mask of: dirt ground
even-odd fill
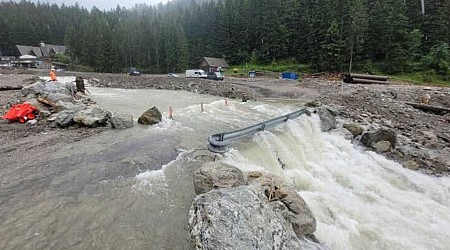
[[[175,90],[183,90],[203,94],[210,94],[234,99],[251,100],[273,99],[278,100],[297,100],[303,103],[315,100],[338,110],[340,123],[355,123],[367,129],[383,127],[394,130],[398,136],[398,146],[385,155],[402,164],[413,161],[416,165],[408,168],[439,176],[450,174],[450,114],[424,112],[414,108],[404,102],[420,102],[425,97],[430,99],[430,105],[450,108],[450,88],[416,86],[398,82],[385,85],[355,85],[343,84],[340,80],[327,78],[307,78],[300,82],[294,81],[264,78],[251,79],[245,78],[227,78],[222,82],[218,82],[200,79],[170,78],[164,75],[153,75],[131,76],[120,74],[77,73],[67,72],[62,74],[85,77],[92,86],[136,89],[149,88]],[[70,144],[105,130],[109,128],[97,128],[93,129],[74,127],[67,129],[57,128],[42,120],[35,125],[26,125],[0,120],[1,137],[0,142],[1,161],[16,159],[25,152],[32,151],[37,154],[49,153],[60,145]],[[10,70],[0,70],[0,86],[22,86],[34,82],[32,78],[38,75],[44,76],[48,73],[44,71]],[[11,106],[24,100],[19,90],[0,91],[0,112],[5,113]]]

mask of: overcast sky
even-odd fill
[[[112,8],[114,8],[118,5],[129,8],[134,6],[135,4],[140,3],[145,3],[149,5],[153,5],[161,2],[165,3],[169,0],[42,0],[39,2],[48,2],[51,4],[55,3],[59,5],[63,3],[66,5],[74,5],[77,1],[79,5],[87,8],[90,9],[94,6],[98,7],[100,9],[108,10]],[[38,0],[27,0],[33,2],[38,2]],[[15,0],[18,2],[21,0]],[[6,1],[4,0],[0,0],[1,1]]]

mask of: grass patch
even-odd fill
[[[300,75],[302,74],[311,73],[312,71],[309,65],[304,64],[300,64],[287,61],[282,61],[278,62],[274,62],[270,64],[266,65],[261,65],[246,63],[248,64],[231,66],[225,73],[226,75],[235,76],[248,76],[249,71],[258,71],[278,73],[287,72],[292,72],[296,73]]]
[[[419,85],[424,85],[441,86],[450,87],[450,80],[445,79],[441,76],[437,75],[433,72],[414,72],[416,73],[411,73],[399,74],[391,76],[393,79],[408,82]]]
[[[79,72],[95,72],[94,68],[90,66],[81,65],[73,64],[69,64],[68,69],[69,70]]]

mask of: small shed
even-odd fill
[[[201,64],[200,68],[206,72],[212,72],[216,71],[220,68],[223,70],[225,70],[229,68],[229,66],[225,59],[219,58],[204,57]]]

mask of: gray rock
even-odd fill
[[[244,184],[244,179],[242,171],[235,167],[220,163],[215,163],[213,162],[204,164],[201,168],[197,169],[193,174],[194,186],[196,194],[202,194],[208,192],[213,189],[226,188],[234,187],[239,186]]]
[[[27,125],[35,125],[37,122],[37,120],[35,119],[31,120],[29,120],[27,121]]]
[[[390,151],[392,146],[391,147],[391,143],[388,141],[380,141],[375,143],[371,146],[376,150],[377,153],[382,153]]]
[[[113,113],[113,114],[110,118],[110,122],[112,126],[112,128],[119,129],[124,129],[133,127],[133,117],[131,114]]]
[[[39,112],[39,116],[43,118],[46,118],[51,116],[51,112],[46,110],[40,110]]]
[[[336,126],[336,119],[328,109],[324,107],[320,107],[317,111],[321,121],[321,129],[323,132],[330,131],[330,130],[335,128]]]
[[[72,99],[72,97],[71,96],[64,93],[50,93],[43,95],[44,96],[48,99],[56,103],[60,101],[66,102],[70,102]]]
[[[155,107],[152,107],[152,108],[146,111],[139,117],[138,122],[140,124],[147,125],[151,125],[159,123],[162,119],[162,115],[159,110]]]
[[[111,117],[111,113],[108,111],[104,109],[97,106],[93,106],[91,107],[87,107],[87,108],[76,113],[73,119],[76,123],[89,127],[96,127],[105,125],[110,117]]]
[[[420,167],[418,163],[412,160],[408,160],[410,161],[405,161],[407,162],[403,163],[403,167],[416,171],[417,169],[418,171]]]
[[[381,128],[375,131],[371,131],[363,133],[360,140],[362,144],[366,146],[366,147],[370,147],[374,144],[380,141],[388,141],[390,142],[392,147],[395,148],[395,147],[397,143],[397,134],[393,131],[394,130]]]
[[[390,120],[386,120],[388,119],[384,120],[383,121],[384,125],[388,127],[393,128],[394,127],[394,123]]]
[[[251,172],[247,174],[247,179],[250,184],[258,187],[263,190],[269,201],[278,201],[285,206],[275,206],[277,212],[281,212],[285,219],[291,223],[296,234],[300,238],[313,233],[316,229],[316,221],[314,216],[308,205],[298,193],[295,190],[285,187],[282,180],[279,176],[258,172]]]
[[[281,202],[269,202],[257,186],[249,185],[251,186],[241,186],[233,188],[214,190],[196,197],[190,209],[188,221],[189,225],[189,232],[194,243],[195,249],[209,250],[218,249],[225,250],[230,249],[259,249],[263,250],[284,249],[301,249],[300,242],[296,235],[290,222],[285,219],[279,211],[285,209]]]
[[[333,116],[337,116],[339,115],[339,111],[333,107],[326,105],[324,106],[322,107],[325,107]]]
[[[287,196],[281,199],[281,201],[287,209],[282,213],[285,219],[286,219],[291,223],[292,227],[298,238],[301,238],[307,235],[315,233],[316,227],[316,222],[315,218],[312,213],[312,212],[306,202],[295,192],[290,192]]]
[[[37,96],[52,93],[59,93],[68,94],[68,92],[67,92],[64,84],[56,81],[52,82],[39,81],[37,82],[32,84],[24,87],[21,92],[25,96],[29,96],[27,95],[33,94]]]
[[[65,109],[67,110],[63,110],[56,115],[55,121],[58,126],[63,127],[67,127],[72,125],[75,123],[74,118],[75,114],[79,111],[75,109]],[[49,121],[52,119],[48,119]]]
[[[343,127],[345,128],[355,137],[362,134],[364,131],[364,129],[360,126],[358,124],[352,123],[350,124],[344,124]]]
[[[318,107],[322,106],[322,103],[318,100],[315,100],[308,102],[304,105],[307,107]]]

